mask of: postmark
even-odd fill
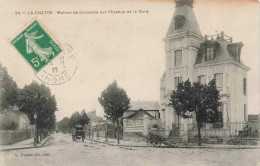
[[[11,39],[11,43],[17,50],[33,68],[36,72],[40,71],[41,69],[55,58],[58,54],[62,52],[62,50],[55,40],[39,21],[35,19],[27,26],[12,40]]]
[[[54,60],[45,66],[42,70],[38,72],[34,72],[34,73],[38,79],[47,84],[52,85],[58,85],[63,84],[67,82],[73,77],[76,72],[77,68],[76,58],[76,54],[73,48],[68,44],[63,44],[62,46],[62,50],[63,50]]]

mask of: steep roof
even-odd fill
[[[201,36],[201,32],[196,18],[193,10],[192,3],[193,5],[193,0],[175,0],[176,5],[175,9],[174,14],[171,21],[167,34],[167,36],[184,31],[187,31],[196,33],[196,34]],[[180,23],[183,24],[180,29],[176,29],[176,23],[178,19],[180,19]]]
[[[196,59],[195,64],[208,63],[220,62],[231,61],[239,63],[243,65],[244,65],[240,58],[241,54],[241,50],[243,46],[243,44],[242,42],[234,43],[227,42],[226,40],[219,38],[215,40],[207,40],[202,43],[201,43]],[[214,47],[214,60],[204,62],[204,57],[205,59],[207,47]],[[236,49],[233,48],[237,48],[238,52],[235,52]]]
[[[137,116],[139,115],[137,114],[143,114],[141,115],[145,114],[149,116],[151,118],[155,119],[155,117],[154,117],[146,111],[142,109],[139,110],[134,113],[129,115],[130,116],[125,117],[125,119],[129,119],[134,117]]]
[[[159,102],[157,101],[132,101],[130,104],[130,108],[127,110],[141,110],[139,109],[148,110],[159,110]]]

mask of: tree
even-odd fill
[[[82,110],[80,114],[78,111],[73,113],[70,118],[69,124],[70,128],[72,128],[77,124],[79,124],[83,126],[86,124],[88,124],[90,120],[87,115],[85,111],[86,110]]]
[[[104,110],[106,118],[112,120],[112,122],[116,123],[117,125],[117,135],[118,145],[119,143],[119,122],[120,124],[119,118],[122,117],[124,112],[129,108],[130,98],[129,99],[125,91],[125,90],[119,87],[118,86],[116,81],[115,81],[109,85],[101,94],[101,95],[98,99],[100,103]]]
[[[71,115],[69,124],[71,129],[77,124],[78,124],[78,123],[81,118],[81,116],[79,112],[77,112],[79,111],[75,112]]]
[[[80,123],[83,127],[86,123],[86,125],[89,124],[90,119],[89,118],[87,115],[85,110],[82,110],[81,114],[81,118],[79,120],[79,125]]]
[[[218,89],[217,91],[215,80],[213,79],[207,84],[209,85],[203,84],[199,83],[201,82],[196,82],[192,84],[189,80],[186,81],[181,83],[177,86],[177,90],[174,90],[171,95],[169,105],[171,105],[174,109],[177,115],[180,115],[183,119],[192,118],[195,114],[198,130],[198,135],[199,139],[198,144],[200,147],[201,143],[201,137],[200,128],[202,127],[203,123],[203,122],[208,123],[212,123],[216,122],[220,119],[221,113],[217,110],[220,105],[219,98],[220,100]]]
[[[64,133],[66,133],[70,132],[71,128],[69,122],[70,124],[70,119],[67,117],[66,117],[61,120],[62,121],[57,122],[57,126],[60,131]]]
[[[4,68],[0,63],[0,77],[3,77],[1,78],[0,79],[0,92],[0,97],[1,103],[0,107],[5,109],[9,108],[9,106],[12,106],[17,105],[18,102],[19,90],[16,83],[8,73],[6,68]]]
[[[30,121],[30,124],[35,124],[34,115],[34,113],[37,113],[37,118],[36,123],[37,127],[40,131],[40,140],[42,135],[42,134],[47,135],[45,131],[49,132],[50,131],[54,129],[56,120],[55,111],[57,111],[57,105],[56,100],[54,95],[52,95],[50,89],[44,85],[34,82],[29,85],[26,85],[22,90],[21,88],[19,99],[19,105],[20,111],[24,112],[28,117]]]

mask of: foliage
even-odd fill
[[[123,113],[129,108],[130,98],[129,99],[125,91],[125,90],[119,87],[118,86],[116,81],[115,81],[107,87],[101,94],[101,97],[98,98],[99,101],[104,110],[106,118],[111,120],[114,122],[118,123],[119,121],[119,117],[123,116]]]
[[[227,144],[232,145],[257,145],[258,143],[257,144],[257,139],[240,139],[232,138],[228,140],[227,139]]]
[[[89,124],[90,119],[88,117],[85,111],[86,110],[84,110],[83,109],[81,113],[77,112],[74,112],[70,118],[70,120],[69,124],[71,128],[75,126],[77,124],[81,124],[83,127],[85,124]]]
[[[18,102],[19,90],[16,83],[8,73],[6,68],[4,68],[0,63],[0,76],[1,78],[0,79],[1,83],[0,81],[1,101],[2,101],[1,104],[2,108],[3,108],[7,109],[10,105],[11,106],[17,105]],[[3,77],[2,76],[1,75],[3,75]]]
[[[65,133],[70,132],[73,127],[77,124],[81,124],[83,127],[86,123],[88,125],[90,121],[90,120],[87,115],[85,110],[82,110],[81,113],[77,112],[74,112],[71,116],[70,118],[66,117],[61,120],[62,121],[57,122],[57,126],[59,130]]]
[[[61,121],[57,122],[57,126],[60,131],[64,133],[66,133],[70,132],[71,129],[69,124],[70,120],[68,117],[64,117]]]
[[[116,81],[114,81],[102,92],[100,97],[98,99],[100,103],[104,110],[106,118],[111,120],[117,124],[117,129],[118,129],[117,133],[119,133],[119,125],[120,121],[119,118],[122,117],[124,112],[129,108],[130,98],[129,99],[125,91],[125,90],[119,87],[118,86]],[[119,134],[117,134],[118,138],[118,144],[119,142]]]
[[[44,85],[34,82],[29,85],[27,85],[20,91],[19,104],[20,111],[24,112],[28,117],[30,121],[30,125],[35,123],[34,117],[34,113],[37,113],[37,121],[36,119],[37,124],[37,128],[51,130],[55,128],[55,123],[56,119],[55,115],[55,111],[57,111],[57,105],[56,101],[55,96],[52,95],[50,89]]]
[[[82,110],[81,112],[81,116],[78,122],[80,124],[83,126],[86,124],[89,124],[90,119],[88,117],[85,110]]]
[[[79,112],[77,112],[79,111],[75,112],[71,115],[69,124],[70,128],[72,128],[77,124],[78,124],[79,119],[80,121],[81,116]]]
[[[12,121],[6,120],[6,121],[2,123],[1,128],[3,130],[16,130],[18,127],[18,123],[14,121]]]
[[[217,122],[220,118],[221,115],[217,108],[220,106],[219,98],[220,100],[218,89],[217,91],[215,80],[213,79],[207,84],[209,85],[203,84],[199,82],[192,83],[188,80],[179,84],[176,90],[173,91],[170,98],[170,104],[175,110],[176,114],[180,116],[185,119],[188,118],[192,118],[195,114],[196,118],[197,124],[198,127],[199,145],[201,144],[201,139],[200,130],[201,126],[202,128],[203,122],[208,123],[212,123]]]

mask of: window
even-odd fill
[[[198,76],[198,82],[200,82],[202,84],[206,84],[206,76],[205,75],[202,75]]]
[[[221,73],[216,74],[214,76],[215,81],[216,79],[216,86],[218,90],[222,90],[223,86],[223,74]]]
[[[175,86],[174,90],[176,90],[178,85],[178,84],[182,82],[182,77],[175,77],[174,80],[174,88]]]
[[[184,24],[186,19],[185,18],[185,17],[181,15],[177,15],[175,18],[175,30],[178,30],[182,28]]]
[[[207,47],[206,54],[205,58],[204,56],[205,59],[204,60],[205,62],[214,60],[214,47]]]
[[[182,50],[176,50],[175,53],[175,61],[174,66],[177,67],[181,66],[182,64]]]
[[[244,104],[244,121],[247,121],[247,106],[248,105]]]
[[[247,82],[246,78],[243,78],[243,94],[246,95],[247,93]]]

